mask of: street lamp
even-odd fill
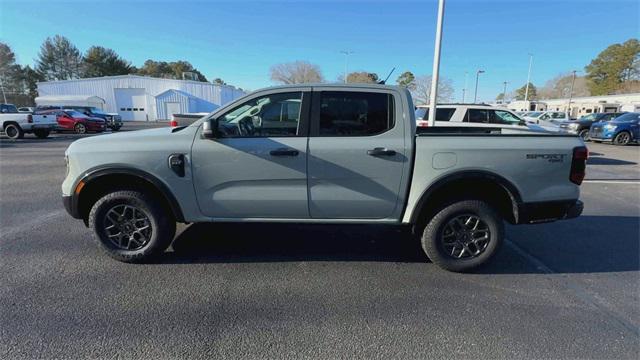
[[[506,81],[503,82],[504,86],[502,102],[504,104],[506,100],[506,89],[508,82]]]
[[[468,77],[468,73],[469,72],[465,71],[465,75],[464,88],[462,90],[462,103],[465,103],[465,96],[467,88],[468,83],[467,79]]]
[[[474,105],[477,101],[477,94],[478,86],[479,76],[481,73],[485,73],[485,71],[483,70],[477,70],[476,77],[475,89],[474,96]]]
[[[343,50],[339,52],[345,55],[344,78],[344,83],[347,83],[347,78],[348,72],[347,74],[348,66],[348,56],[354,53],[352,52],[354,51]]]
[[[573,70],[572,73],[572,80],[570,90],[570,94],[567,109],[569,119],[571,116],[571,105],[573,92],[575,80],[576,78],[576,70]]]
[[[440,58],[442,34],[445,4],[445,0],[439,0],[438,5],[437,22],[436,27],[435,42],[433,62],[431,87],[430,94],[430,109],[428,117],[428,126],[433,127],[435,124],[436,117],[437,97],[438,80],[439,74]]]
[[[530,81],[531,73],[532,66],[533,54],[529,53],[529,63],[528,74],[525,92],[525,96],[524,100],[525,102],[528,100],[529,86]]]

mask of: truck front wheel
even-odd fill
[[[462,272],[471,270],[485,263],[491,259],[503,241],[504,233],[504,226],[502,218],[493,208],[483,201],[473,200],[462,200],[441,208],[428,223],[424,230],[421,241],[422,247],[427,256],[438,266],[449,271]]]
[[[93,206],[89,214],[89,226],[93,229],[94,235],[101,247],[106,250],[109,255],[119,261],[134,263],[146,262],[163,253],[170,244],[175,234],[176,226],[175,221],[157,199],[139,191],[117,191],[108,194],[99,199]]]

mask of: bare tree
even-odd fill
[[[571,91],[571,85],[573,80],[573,76],[570,72],[558,75],[552,79],[546,82],[544,87],[538,90],[539,99],[547,99],[568,98]],[[576,76],[573,88],[573,97],[589,96],[590,92],[587,78],[583,76]]]
[[[315,83],[323,82],[324,80],[319,66],[305,61],[294,61],[296,62],[278,64],[274,65],[270,68],[271,79],[275,82],[283,84]]]
[[[414,101],[417,104],[428,104],[430,101],[431,83],[432,79],[431,75],[424,75],[420,76],[417,76],[414,81],[414,88],[410,90]],[[440,76],[438,86],[438,95],[437,102],[448,102],[452,100],[454,92],[454,88],[450,79]]]
[[[371,73],[364,71],[361,71],[357,72],[352,72],[348,74],[347,79],[347,83],[374,83],[378,82],[379,78],[377,74],[375,73]]]

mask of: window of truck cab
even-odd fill
[[[306,94],[302,91],[287,92],[273,93],[255,97],[242,103],[224,114],[217,117],[219,132],[223,138],[242,137],[284,137],[307,136],[301,125],[304,117],[303,104]]]
[[[333,91],[321,91],[314,94],[314,124],[317,128],[314,135],[322,137],[355,137],[379,135],[395,128],[395,102],[393,94],[385,92]]]

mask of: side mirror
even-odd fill
[[[203,122],[203,125],[202,138],[207,139],[212,139],[217,138],[218,134],[218,123],[217,119],[208,119]]]

